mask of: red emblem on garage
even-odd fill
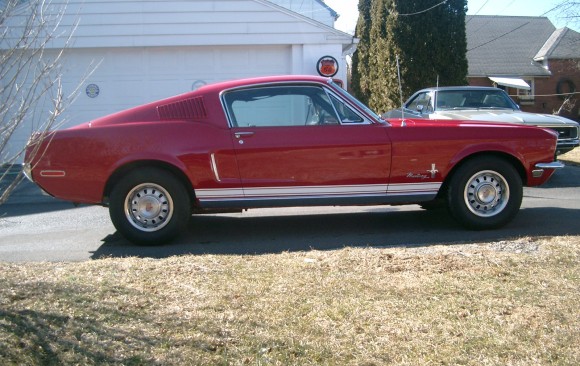
[[[339,67],[338,62],[335,57],[329,56],[324,56],[319,59],[317,65],[317,70],[320,75],[327,77],[331,77],[337,74]]]

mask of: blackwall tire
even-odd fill
[[[450,181],[447,198],[449,211],[456,220],[467,228],[478,230],[492,229],[500,227],[511,221],[517,213],[521,205],[523,194],[523,184],[520,176],[512,164],[503,159],[495,157],[478,157],[466,162],[453,175]]]
[[[164,170],[155,168],[142,168],[131,172],[118,181],[112,190],[110,197],[109,211],[111,219],[115,227],[125,238],[138,245],[161,245],[173,240],[183,232],[191,216],[191,206],[189,196],[185,187],[174,175]]]

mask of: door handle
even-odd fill
[[[235,134],[234,134],[237,139],[240,139],[244,137],[249,137],[254,135],[254,132],[235,132]]]

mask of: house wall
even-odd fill
[[[535,97],[531,100],[521,100],[517,95],[517,90],[513,88],[507,88],[506,90],[511,97],[520,105],[522,111],[534,113],[553,114],[557,112],[562,106],[564,100],[562,96],[557,96],[558,84],[565,80],[569,80],[576,86],[576,92],[580,92],[580,60],[577,59],[573,60],[549,60],[549,66],[552,76],[548,77],[534,77],[534,91]],[[580,94],[576,94],[572,99],[572,106],[563,109],[557,114],[576,121],[580,121]],[[470,77],[468,80],[470,86],[494,86],[492,81],[487,77]],[[567,84],[564,83],[561,91],[564,93],[570,91]]]
[[[556,96],[558,88],[558,83],[562,84],[561,91],[563,93],[570,91],[567,84],[562,82],[569,79],[575,86],[578,93],[580,90],[580,60],[549,60],[549,68],[553,75],[548,78],[538,78],[535,82],[535,92],[536,96],[534,104],[524,109],[530,112],[551,114],[556,112],[561,108],[564,101],[564,96]],[[570,108],[563,108],[559,114],[566,117],[580,122],[580,94],[576,94],[572,99],[576,105]]]
[[[353,40],[352,36],[265,0],[104,0],[52,0],[42,14],[60,24],[55,33],[65,36],[54,40],[45,46],[47,59],[57,54],[62,48],[66,48],[63,64],[63,87],[66,96],[78,87],[78,96],[61,117],[62,127],[68,127],[130,107],[189,91],[201,85],[224,80],[248,77],[281,74],[317,74],[316,64],[319,58],[329,55],[335,57],[341,64],[336,77],[346,81],[346,62],[342,52]],[[41,100],[29,119],[15,133],[6,152],[11,155],[23,147],[31,133],[41,125],[52,108],[48,97]],[[20,15],[13,16],[5,25],[0,26],[0,32],[6,32],[0,43],[0,51],[11,48],[22,32],[26,13],[23,5]],[[328,9],[315,2],[315,6],[328,13]],[[61,12],[65,12],[61,22],[57,21]]]

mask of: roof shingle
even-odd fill
[[[534,57],[556,29],[547,17],[494,16],[488,16],[474,15],[466,17],[466,28],[468,48],[467,55],[469,66],[468,76],[547,76],[551,74],[539,63],[533,61]]]

